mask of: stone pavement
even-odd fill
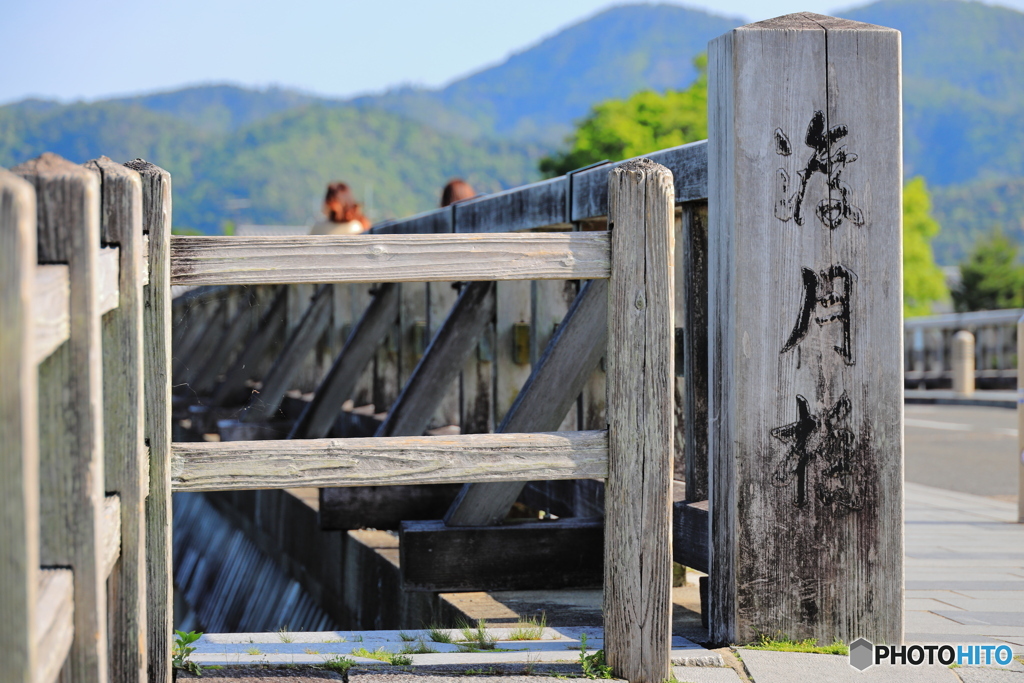
[[[989,498],[910,483],[906,484],[906,642],[926,644],[1009,644],[1017,656],[1024,656],[1024,525],[1016,524],[1016,505]],[[349,674],[349,683],[404,683],[408,681],[444,683],[455,674],[472,674],[475,683],[547,683],[545,674],[578,675],[581,637],[586,635],[588,653],[603,646],[601,628],[575,626],[544,629],[531,640],[516,640],[515,628],[486,628],[496,643],[496,650],[466,652],[456,643],[435,642],[427,630],[308,633],[208,634],[197,643],[196,662],[207,665],[300,665],[298,669],[264,669],[209,671],[207,677],[239,683],[262,679],[261,671],[301,681],[332,680],[324,673],[301,665],[317,665],[335,656],[348,656],[358,664]],[[873,667],[862,673],[852,668],[844,656],[759,651],[740,648],[735,653],[708,650],[678,635],[673,642],[674,675],[682,683],[737,683],[799,683],[877,681],[907,682],[1024,683],[1024,666],[1016,659],[1011,667]],[[436,651],[410,655],[411,667],[396,668],[365,656],[353,655],[353,650],[400,652],[404,648],[415,650],[422,646]],[[455,641],[465,637],[458,629],[443,629]]]

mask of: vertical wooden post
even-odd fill
[[[674,315],[674,191],[671,171],[645,158],[620,165],[609,173],[609,227],[611,231],[612,272],[609,285],[607,381],[608,389],[609,473],[606,485],[604,612],[605,650],[616,675],[632,682],[659,683],[670,677],[672,555],[671,540],[671,491],[673,447]]]
[[[901,643],[903,638],[902,213],[900,34],[896,30],[812,14],[794,14],[734,29],[709,45],[709,412],[711,557],[710,561],[711,639],[720,642],[749,642],[759,633],[783,633],[791,637]]]
[[[1019,478],[1018,501],[1018,523],[1024,523],[1024,315],[1017,323],[1017,374],[1018,396],[1017,405],[1018,427],[1018,458]]]
[[[0,168],[0,336],[0,430],[4,435],[0,442],[0,616],[0,680],[16,683],[34,683],[36,670],[36,612],[39,563],[39,473],[37,373],[34,350],[34,330],[31,316],[36,257],[36,203],[31,184]]]
[[[143,231],[149,235],[149,283],[143,290],[144,437],[149,449],[149,491],[146,503],[146,553],[148,677],[149,683],[167,683],[171,682],[172,613],[171,502],[169,462],[171,438],[171,312],[170,288],[171,178],[167,171],[139,159],[125,165],[140,174],[142,182]]]
[[[708,212],[707,204],[701,202],[684,204],[681,246],[684,281],[677,283],[682,300],[684,338],[683,343],[683,364],[685,445],[684,446],[686,499],[690,501],[708,500],[708,265],[707,260],[708,230],[707,224]]]
[[[139,173],[103,157],[86,164],[101,179],[101,235],[104,243],[119,246],[119,305],[102,318],[103,360],[103,401],[106,490],[120,495],[121,553],[108,584],[110,664],[110,680],[128,683],[144,681],[146,676],[146,582],[145,501],[148,491],[149,466],[144,444],[144,391],[142,318],[143,314],[144,246],[142,228],[142,187]]]
[[[103,517],[104,485],[101,348],[97,264],[100,241],[100,193],[98,179],[91,172],[49,152],[13,170],[36,186],[38,258],[45,263],[69,263],[70,293],[70,339],[40,365],[39,392],[40,444],[40,561],[42,565],[71,567],[74,573],[74,638],[66,670],[71,681],[107,681],[106,575],[103,560]]]

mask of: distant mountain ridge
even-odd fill
[[[0,108],[0,165],[10,166],[49,149],[79,162],[102,153],[117,158],[144,156],[172,171],[176,186],[175,223],[214,232],[226,218],[271,223],[309,221],[316,217],[319,193],[327,179],[350,180],[360,195],[372,188],[377,219],[431,208],[445,175],[469,175],[486,191],[536,179],[535,159],[557,147],[593,103],[645,89],[685,88],[695,75],[691,61],[710,40],[744,21],[672,5],[631,5],[612,8],[582,21],[492,66],[436,90],[405,88],[345,101],[281,88],[258,90],[229,85],[207,85],[90,103],[63,104],[30,99]],[[886,0],[840,13],[848,18],[903,30],[905,173],[924,176],[936,191],[936,208],[945,221],[938,252],[947,264],[961,257],[972,236],[996,219],[1024,243],[1024,225],[1012,218],[1024,213],[1017,182],[1024,174],[1024,14],[1010,9],[957,0]],[[225,210],[226,198],[248,200],[251,208],[237,216]],[[972,202],[972,212],[956,209],[973,196],[967,186],[999,199]]]

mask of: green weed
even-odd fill
[[[543,635],[543,631],[546,626],[546,614],[542,614],[539,618],[535,617],[523,618],[519,622],[509,635],[508,639],[513,641],[522,640],[541,640]]]
[[[199,664],[190,660],[190,656],[197,648],[190,645],[197,641],[203,634],[200,632],[189,631],[191,632],[175,631],[176,636],[172,651],[172,668],[184,670],[196,676],[201,676],[201,668]]]
[[[794,640],[783,635],[779,635],[774,638],[761,634],[756,642],[745,646],[749,649],[788,652],[797,652],[838,655],[849,656],[849,649],[846,644],[838,640],[828,645],[818,645],[817,639],[811,638],[800,640]]]
[[[598,650],[592,654],[587,654],[587,638],[586,634],[581,634],[580,645],[580,663],[583,676],[592,679],[608,679],[612,678],[612,667],[606,663],[603,649]]]

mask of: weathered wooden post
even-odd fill
[[[674,321],[674,191],[672,174],[667,168],[643,158],[619,166],[610,171],[608,196],[611,239],[612,272],[609,285],[607,380],[608,393],[609,471],[606,485],[604,611],[605,650],[616,675],[635,683],[660,683],[670,677],[672,553],[671,542],[671,495],[674,433]]]
[[[98,260],[100,245],[100,185],[96,176],[82,167],[49,153],[13,169],[36,188],[38,259],[45,263],[68,263],[69,273],[69,340],[39,365],[40,563],[45,566],[70,567],[74,573],[74,639],[67,664],[67,680],[105,682],[108,675],[106,577],[103,546],[104,460],[102,409],[102,378]]]
[[[101,327],[103,350],[103,400],[105,489],[119,495],[121,541],[120,558],[108,583],[110,674],[112,680],[127,683],[143,682],[147,677],[145,503],[148,492],[149,464],[144,441],[143,292],[145,259],[142,220],[142,188],[139,174],[103,156],[85,165],[99,177],[101,185],[101,236],[104,244],[118,246],[119,306],[103,316]]]
[[[0,680],[21,683],[32,683],[37,680],[36,622],[39,563],[39,458],[37,408],[37,366],[35,361],[32,310],[36,255],[36,203],[31,184],[0,168],[0,332],[0,428],[4,436],[0,441],[0,614],[5,615],[0,622]]]
[[[952,349],[952,377],[953,391],[966,396],[973,394],[975,389],[975,339],[973,334],[966,330],[960,330],[953,336]]]
[[[171,410],[171,311],[170,288],[171,179],[169,172],[138,158],[125,166],[139,173],[142,183],[142,221],[144,233],[149,234],[149,283],[143,290],[143,352],[145,417],[144,424],[145,438],[149,451],[149,491],[146,503],[146,551],[148,683],[169,683],[171,679],[172,618],[171,505],[170,478]]]
[[[896,30],[813,14],[794,14],[734,29],[709,44],[709,413],[711,552],[710,562],[711,638],[720,642],[748,642],[761,633],[848,641],[863,636],[877,643],[900,643],[903,636],[903,513],[901,200],[902,196],[900,34]]]
[[[1017,336],[1018,398],[1017,403],[1018,425],[1018,456],[1019,478],[1018,507],[1018,523],[1024,523],[1024,373],[1022,369],[1024,365],[1024,315],[1017,323]]]

